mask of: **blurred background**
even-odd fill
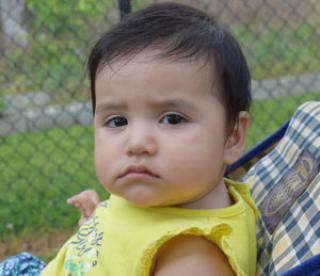
[[[61,244],[77,228],[78,211],[66,204],[66,199],[83,189],[96,188],[104,199],[108,196],[100,187],[94,175],[93,158],[92,115],[86,65],[88,53],[99,36],[128,12],[137,10],[151,3],[163,1],[141,0],[130,1],[102,0],[52,0],[48,1],[28,0],[0,0],[0,259],[21,251],[29,251],[46,260],[50,259]],[[251,110],[252,123],[248,143],[248,148],[256,144],[283,124],[301,103],[311,100],[320,100],[320,0],[191,0],[173,2],[186,3],[207,11],[229,27],[240,42],[249,64],[253,78],[252,93],[254,101]]]

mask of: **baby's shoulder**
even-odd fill
[[[202,237],[187,235],[180,235],[165,243],[159,250],[156,256],[155,271],[154,276],[170,275],[207,275],[234,275],[226,257],[219,247],[206,239]]]

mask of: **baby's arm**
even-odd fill
[[[188,235],[182,235],[169,241],[159,250],[155,265],[154,276],[175,275],[193,276],[194,275],[209,276],[226,275],[224,276],[235,275],[222,251],[214,244],[201,237],[199,237]]]
[[[81,216],[78,223],[80,227],[81,226],[88,221],[91,217],[96,207],[100,202],[100,200],[99,196],[96,191],[92,190],[85,190],[78,194],[67,199],[67,203],[76,207],[79,208]]]

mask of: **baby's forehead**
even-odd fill
[[[104,67],[100,69],[96,79],[96,84],[102,81],[112,83],[118,83],[122,84],[127,83],[131,83],[136,86],[138,81],[142,84],[140,85],[152,83],[157,86],[170,87],[190,85],[191,86],[198,84],[206,85],[212,89],[216,87],[216,77],[209,66],[201,61],[195,60],[178,60],[171,58],[164,58],[157,56],[153,53],[147,52],[142,52],[136,55],[125,58],[119,59],[111,63],[104,65]]]
[[[127,97],[131,94],[130,91],[142,91],[147,90],[149,95],[153,98],[160,98],[167,95],[166,91],[171,91],[172,96],[178,93],[180,97],[187,97],[188,94],[189,99],[204,98],[205,94],[208,94],[221,102],[224,102],[217,79],[210,64],[201,59],[189,58],[178,58],[174,56],[164,56],[160,49],[147,49],[137,53],[119,58],[105,65],[100,70],[96,78],[95,84],[97,100],[99,101],[101,96],[105,97],[106,94],[118,98]],[[190,96],[189,90],[196,91]],[[206,92],[203,95],[202,91]]]
[[[176,106],[186,106],[183,100],[187,101],[191,104],[199,98],[210,102],[212,98],[220,100],[219,92],[218,92],[214,77],[211,72],[210,68],[201,61],[193,60],[177,60],[173,58],[163,58],[159,56],[159,52],[151,51],[145,51],[133,56],[123,58],[105,66],[98,75],[96,81],[96,88],[97,102],[109,100],[120,102],[131,101],[147,101],[152,102],[152,106],[167,106],[172,103]]]

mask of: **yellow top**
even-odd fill
[[[42,276],[49,275],[72,275],[143,276],[149,276],[153,259],[158,250],[164,242],[180,234],[190,234],[204,237],[218,245],[227,257],[230,264],[237,275],[255,275],[256,267],[256,226],[257,210],[250,196],[248,187],[244,184],[226,180],[229,192],[236,203],[231,206],[221,209],[198,210],[169,207],[143,208],[134,207],[119,197],[111,196],[107,208],[107,202],[103,202],[97,208],[91,220],[80,228],[78,232],[63,246],[54,260],[50,262],[41,274]]]

